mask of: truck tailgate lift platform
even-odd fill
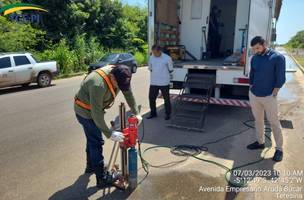
[[[203,131],[204,124],[209,104],[213,89],[215,86],[215,82],[216,77],[212,74],[208,74],[188,73],[185,78],[183,85],[183,87],[180,91],[179,95],[175,99],[173,109],[173,114],[171,119],[167,126],[177,128],[185,129],[195,131]],[[196,103],[184,101],[185,98],[196,98],[200,99],[202,103]],[[190,94],[190,89],[194,89],[198,91],[197,94]]]

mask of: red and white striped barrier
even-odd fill
[[[231,99],[221,99],[211,98],[210,101],[211,104],[225,105],[241,107],[249,108],[250,106],[250,105],[249,101],[245,100]]]
[[[222,105],[233,106],[239,107],[250,108],[250,104],[248,100],[229,99],[225,99],[221,98],[221,99],[211,97],[210,100],[210,104]],[[185,101],[193,102],[198,103],[205,103],[205,101],[200,98],[194,97],[182,97],[182,100]],[[170,94],[171,99],[175,99],[180,95],[175,94]],[[159,94],[159,98],[162,98],[161,94],[160,96]]]

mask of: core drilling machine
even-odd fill
[[[127,119],[128,125],[126,122],[126,111],[125,104],[121,103],[119,107],[119,111],[120,131],[122,131],[125,137],[124,141],[117,145],[117,142],[115,143],[111,154],[109,163],[108,168],[117,176],[117,180],[114,184],[114,186],[120,189],[124,190],[128,188],[133,191],[137,186],[138,167],[137,162],[137,151],[136,147],[138,140],[138,121],[135,116],[131,116]],[[115,165],[116,160],[119,149],[121,150],[121,170],[119,170],[117,165]],[[112,169],[112,159],[114,167]],[[111,122],[111,123],[113,127],[113,122]],[[114,155],[114,160],[113,158]]]

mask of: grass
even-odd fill
[[[300,66],[301,64],[304,69],[304,56],[294,56],[296,60],[300,63]]]
[[[299,67],[304,74],[304,57],[301,53],[301,55],[297,54],[297,51],[301,51],[303,52],[304,50],[303,49],[301,50],[302,49],[299,50],[286,47],[287,52],[288,50],[289,55],[291,55],[297,62],[297,63],[302,66],[299,66]]]
[[[83,75],[87,73],[88,72],[84,71],[82,72],[73,73],[67,74],[61,74],[55,77],[54,79],[58,79],[69,78],[76,76],[78,76]]]
[[[60,74],[53,79],[57,80],[60,79],[69,78],[77,76],[79,76],[83,75],[87,73],[87,71],[83,71],[83,72],[72,73],[68,74]],[[143,67],[147,65],[148,64],[140,64],[142,65],[138,65],[138,67]]]
[[[300,66],[299,65],[300,70],[304,73],[304,56],[293,56],[294,58]]]

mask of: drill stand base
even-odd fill
[[[121,177],[121,178],[114,182],[113,185],[115,187],[120,190],[124,190],[123,191],[127,190],[128,186],[128,182],[126,181],[124,177]]]
[[[121,190],[127,190],[127,189],[129,185],[127,180],[128,179],[123,176],[121,170],[120,172],[119,167],[116,163],[112,169],[111,169],[110,173],[111,173],[114,178],[115,176],[114,180],[115,180],[112,185],[118,189]]]

